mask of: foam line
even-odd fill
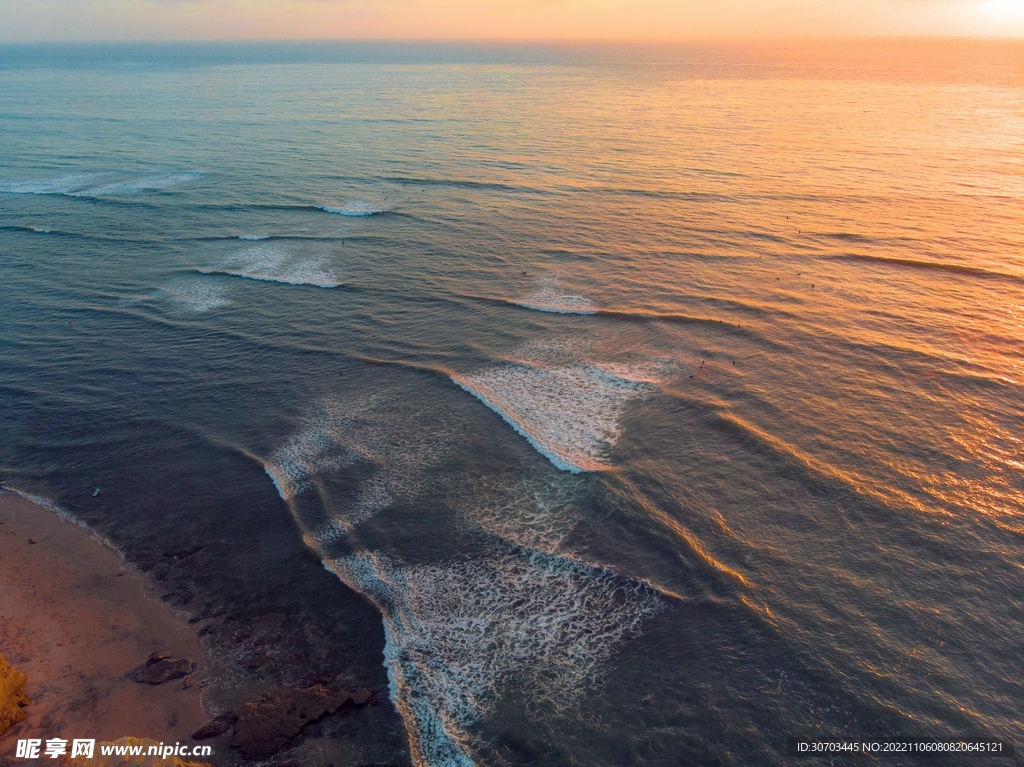
[[[308,264],[311,270],[299,269],[279,275],[267,274],[256,274],[234,270],[199,270],[204,274],[220,274],[259,281],[299,286],[306,285],[324,288],[333,288],[340,287],[343,283],[337,281],[332,273],[326,271],[320,272],[314,268],[319,264]]]
[[[84,196],[95,197],[117,195],[128,195],[146,191],[158,191],[199,178],[201,174],[197,172],[189,171],[163,175],[156,175],[124,180],[71,193],[75,196]]]
[[[11,492],[30,502],[47,510],[69,523],[73,524],[87,531],[93,539],[117,553],[122,559],[126,560],[123,550],[119,547],[58,504],[45,497],[11,487],[0,483],[0,495],[4,492]]]
[[[158,191],[199,178],[202,174],[195,171],[185,171],[159,175],[153,175],[124,179],[95,186],[100,174],[93,173],[72,174],[52,179],[19,181],[0,180],[0,192],[16,194],[59,194],[80,197],[96,197],[133,194],[145,191]],[[106,173],[101,175],[109,178],[116,174]]]
[[[283,246],[267,244],[251,247],[225,260],[216,268],[198,270],[202,273],[230,275],[254,280],[294,285],[310,285],[323,288],[334,288],[342,285],[335,274],[325,266],[327,258],[322,255],[307,257],[296,255],[295,250]]]
[[[320,516],[302,516],[303,539],[341,580],[370,599],[381,611],[386,637],[385,658],[391,698],[404,721],[416,764],[422,767],[471,767],[478,744],[473,739],[474,726],[493,713],[512,687],[524,689],[543,711],[569,716],[585,693],[598,683],[620,640],[640,632],[644,621],[667,606],[666,598],[652,586],[564,556],[555,551],[564,533],[580,518],[575,504],[582,483],[556,474],[544,481],[454,467],[447,458],[472,421],[437,423],[435,408],[397,413],[392,404],[397,391],[382,391],[350,401],[326,399],[314,406],[299,428],[262,462],[267,474],[286,503],[316,501]],[[397,502],[404,505],[423,494],[482,526],[476,554],[438,561],[405,564],[396,554],[362,549],[352,527]],[[332,472],[360,461],[359,471],[332,477]],[[567,350],[551,344],[542,351],[557,356]],[[646,383],[623,382],[641,389]]]
[[[232,303],[226,296],[223,286],[198,279],[174,282],[160,290],[176,308],[182,311],[200,314]]]
[[[339,207],[325,206],[318,206],[319,210],[329,213],[352,217],[363,217],[381,214],[388,212],[390,208],[380,205],[374,205],[362,200],[352,200]]]
[[[558,366],[513,362],[495,366],[473,375],[452,374],[452,380],[496,413],[559,469],[573,473],[607,469],[606,454],[620,437],[618,421],[631,399],[642,396],[653,389],[648,381],[629,379],[625,370],[612,371],[593,365],[574,363]]]
[[[147,293],[126,298],[118,302],[119,306],[132,306],[144,301],[159,300],[166,300],[174,310],[189,313],[201,313],[230,304],[223,286],[203,279],[194,278],[177,280]]]
[[[90,173],[86,174],[73,174],[46,180],[30,180],[24,181],[0,180],[0,192],[15,194],[70,194],[86,187],[95,180],[96,174]]]
[[[378,398],[371,397],[352,404],[328,399],[317,404],[300,429],[275,450],[263,463],[281,498],[287,502],[311,488],[318,478],[361,461],[372,467],[372,473],[335,500],[330,510],[330,518],[308,533],[311,545],[318,548],[348,533],[355,526],[391,505],[396,498],[408,499],[417,495],[426,484],[424,472],[442,459],[444,452],[436,443],[438,432],[410,427],[408,416],[396,422],[388,405],[378,406]]]
[[[529,688],[534,698],[555,710],[566,711],[597,679],[618,642],[639,632],[642,622],[664,608],[666,602],[653,587],[570,559],[510,546],[487,554],[483,559],[414,566],[398,564],[382,553],[366,552],[324,562],[327,567],[349,585],[367,595],[383,612],[386,634],[385,658],[392,698],[407,723],[416,762],[434,767],[472,764],[469,728],[492,711],[507,684]]]
[[[311,487],[313,478],[326,471],[350,465],[359,457],[341,443],[336,425],[322,415],[310,421],[306,428],[294,435],[272,453],[264,467],[284,501],[289,501],[295,496]]]
[[[557,280],[548,279],[543,281],[539,289],[527,296],[519,299],[515,299],[512,303],[532,310],[563,314],[580,314],[585,315],[596,314],[598,310],[596,305],[588,299],[582,296],[566,292]]]

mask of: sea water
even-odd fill
[[[305,751],[302,763],[387,762],[423,765],[785,765],[785,737],[989,736],[1023,742],[1024,530],[1024,49],[1018,43],[892,43],[757,46],[570,47],[313,44],[10,46],[0,49],[0,468],[5,485],[46,499],[110,537],[194,623],[212,650],[207,706],[217,711],[275,686],[341,678],[375,686],[384,702],[361,731],[322,729],[323,751]]]

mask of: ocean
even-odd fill
[[[212,650],[204,702],[213,713],[275,686],[355,679],[382,692],[361,730],[348,719],[314,725],[300,763],[454,765],[787,765],[786,738],[982,737],[1024,742],[1024,47],[1020,43],[868,41],[749,45],[593,46],[260,43],[0,46],[0,480],[73,515],[113,541],[192,622]]]

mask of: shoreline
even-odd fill
[[[86,738],[109,742],[128,736],[170,743],[190,741],[190,734],[207,721],[200,699],[207,655],[189,622],[150,595],[146,577],[125,562],[119,553],[87,528],[10,490],[0,490],[0,641],[0,651],[16,670],[27,674],[30,704],[24,710],[27,718],[0,737],[0,760],[14,756],[18,738]],[[128,675],[155,652],[192,660],[195,668],[187,683],[181,677],[156,685],[136,682]]]

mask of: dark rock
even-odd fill
[[[196,553],[205,547],[201,545],[198,545],[191,548],[174,552],[164,552],[163,557],[177,560],[186,558]]]
[[[373,691],[363,687],[359,687],[354,690],[350,691],[351,698],[354,705],[358,707],[365,705],[373,696]]]
[[[147,660],[145,665],[148,666],[152,665],[162,660],[169,659],[173,656],[166,653],[157,652],[153,652]]]
[[[265,694],[259,702],[246,703],[237,710],[238,719],[235,724],[231,745],[241,750],[247,759],[266,759],[278,751],[307,725],[335,712],[347,703],[356,706],[364,705],[372,696],[372,692],[362,687],[352,691],[316,685],[305,689],[281,689]]]
[[[203,740],[215,737],[220,735],[227,731],[237,720],[238,716],[235,712],[231,711],[218,716],[195,731],[191,736],[193,740]]]
[[[194,669],[194,663],[189,659],[178,659],[162,658],[140,667],[131,672],[130,676],[135,682],[157,685],[173,680],[187,677]]]

